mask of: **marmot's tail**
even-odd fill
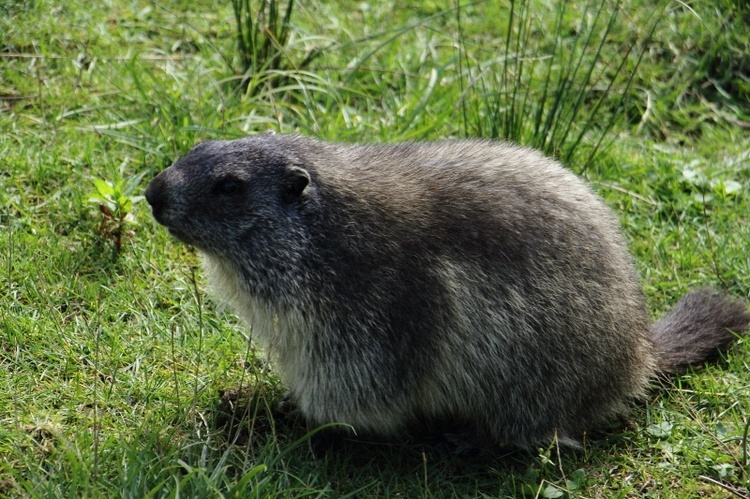
[[[652,325],[651,336],[656,350],[658,367],[663,372],[676,373],[685,371],[689,366],[708,360],[738,337],[746,333],[750,324],[750,315],[746,304],[728,297],[716,291],[705,289],[699,289],[688,293],[668,312]]]

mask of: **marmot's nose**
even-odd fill
[[[148,185],[145,192],[145,197],[148,203],[152,206],[154,213],[155,213],[161,209],[165,203],[166,197],[165,192],[163,175],[159,174]]]

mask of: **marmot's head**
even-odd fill
[[[185,156],[156,176],[146,189],[146,198],[152,207],[154,217],[178,239],[207,253],[227,258],[254,257],[258,251],[283,253],[285,244],[294,245],[299,219],[314,195],[311,174],[290,151],[286,151],[282,136],[264,135],[231,141],[210,141],[197,145]]]

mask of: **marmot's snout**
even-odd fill
[[[164,224],[162,215],[167,202],[164,176],[163,172],[155,177],[148,185],[145,192],[145,198],[152,208],[152,212],[157,221]]]
[[[181,175],[168,168],[152,179],[145,191],[145,198],[151,206],[153,215],[157,222],[165,226],[171,235],[183,242],[192,245],[205,246],[205,239],[196,236],[195,229],[195,219],[189,215],[190,211],[186,209],[184,193],[180,193],[180,189],[183,184]]]

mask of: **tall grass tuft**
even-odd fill
[[[660,9],[656,9],[625,42],[621,36],[612,36],[621,29],[622,13],[620,3],[613,5],[606,0],[589,0],[577,7],[566,2],[556,2],[554,26],[545,26],[540,23],[530,0],[511,0],[507,13],[506,34],[497,56],[488,58],[485,50],[472,52],[472,47],[461,39],[459,46],[459,62],[465,68],[458,77],[462,90],[460,113],[466,135],[479,137],[500,138],[535,147],[568,163],[572,163],[584,143],[588,150],[575,161],[583,171],[591,164],[614,126],[623,116],[632,95],[633,83],[646,48],[660,17]],[[546,31],[549,42],[540,45],[539,39]],[[461,15],[459,8],[457,12],[459,23]]]
[[[294,0],[287,0],[285,7],[280,0],[231,0],[236,23],[237,48],[239,53],[241,78],[238,87],[244,92],[249,90],[254,94],[260,91],[264,86],[250,85],[253,80],[257,81],[259,75],[269,75],[265,82],[272,88],[284,81],[284,71],[303,69],[318,55],[318,51],[312,50],[304,57],[296,61],[289,54],[288,47],[292,33],[291,19],[294,8]]]

